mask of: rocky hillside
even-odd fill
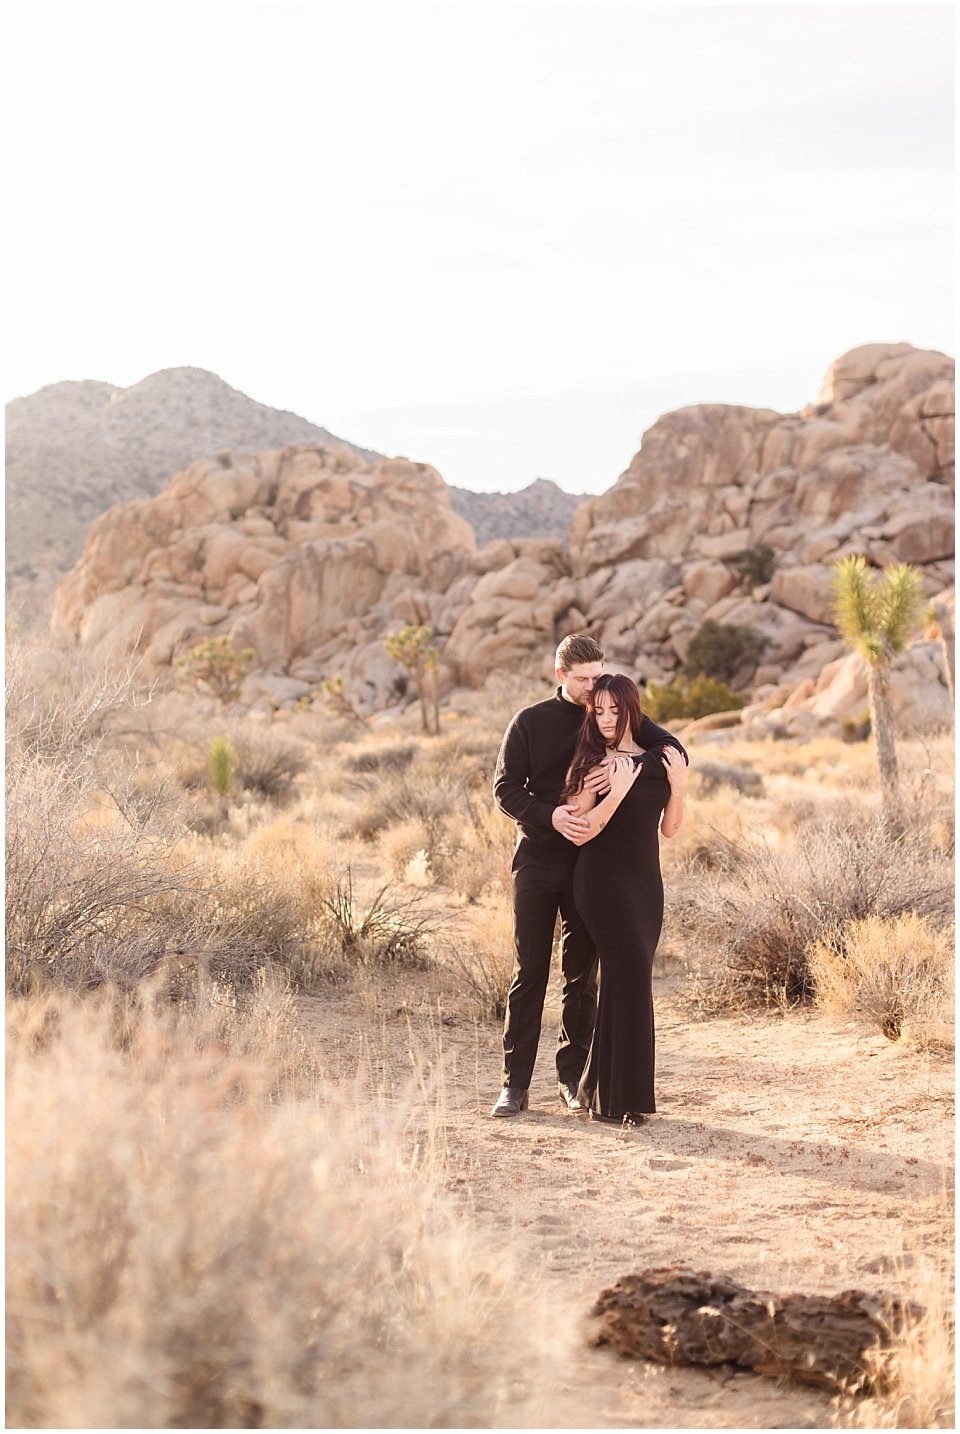
[[[118,505],[95,521],[80,564],[60,583],[54,609],[55,627],[95,647],[140,650],[149,669],[162,674],[180,653],[206,635],[227,634],[256,652],[257,675],[248,680],[247,699],[295,700],[326,675],[341,673],[359,702],[372,709],[396,701],[401,672],[383,655],[382,634],[406,621],[427,622],[438,636],[444,687],[478,687],[499,670],[547,675],[557,637],[576,628],[597,634],[614,666],[658,682],[681,668],[697,628],[707,619],[750,628],[767,640],[760,667],[746,675],[755,704],[824,713],[823,684],[846,661],[830,619],[830,563],[846,552],[864,552],[876,565],[903,560],[920,565],[929,596],[953,584],[953,363],[946,356],[902,344],[864,346],[834,362],[816,403],[796,414],[721,405],[699,405],[664,415],[643,437],[641,449],[610,491],[577,507],[567,544],[548,538],[497,540],[477,549],[470,526],[453,512],[448,489],[432,468],[399,459],[368,463],[347,449],[312,445],[194,464],[156,499]],[[938,663],[928,650],[916,672],[938,688],[930,713],[946,710]]]
[[[550,480],[539,478],[521,490],[509,493],[480,493],[451,486],[449,492],[453,510],[470,523],[480,546],[495,540],[550,537],[565,542],[575,510],[589,495],[569,493]]]
[[[156,496],[190,462],[226,449],[244,452],[278,448],[292,442],[339,443],[331,433],[294,414],[259,404],[205,370],[188,367],[161,371],[126,389],[95,381],[57,383],[9,403],[6,410],[6,503],[7,585],[13,607],[24,606],[28,616],[39,610],[58,578],[78,559],[89,526],[98,515],[119,502]],[[378,455],[356,448],[361,457],[375,459]]]

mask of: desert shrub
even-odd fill
[[[351,867],[347,866],[346,870],[337,875],[330,888],[320,899],[329,939],[334,941],[348,964],[359,965],[401,964],[415,966],[426,964],[429,938],[442,925],[442,916],[423,905],[423,892],[405,895],[396,890],[390,881],[380,886],[368,897],[361,900],[355,884]]]
[[[699,784],[699,794],[705,796],[711,794],[721,787],[726,786],[745,796],[758,797],[763,794],[764,786],[762,775],[752,767],[735,763],[708,760],[698,762],[695,769],[695,774]]]
[[[861,1015],[874,1022],[888,1039],[897,1041],[907,1027],[914,1042],[921,1046],[942,1042],[944,1032],[953,1030],[953,935],[912,910],[892,919],[872,917],[848,923],[828,939],[816,940],[807,954],[818,1006],[840,1016]]]
[[[843,741],[847,743],[855,743],[868,740],[871,734],[871,722],[869,713],[856,717],[848,716],[841,721],[841,736]]]
[[[423,852],[429,864],[429,835],[423,823],[418,818],[410,818],[383,831],[379,838],[379,848],[393,876],[402,879],[410,862],[416,857],[419,852]]]
[[[469,909],[461,931],[447,945],[443,958],[444,964],[471,998],[473,1013],[481,1019],[502,1020],[505,1013],[507,996],[512,981],[514,962],[513,919],[510,903],[502,897],[490,896]]]
[[[775,568],[775,550],[767,544],[759,544],[742,550],[733,560],[732,565],[738,576],[739,585],[748,589],[764,585],[771,581]]]
[[[151,690],[138,681],[136,667],[129,662],[113,663],[107,659],[92,661],[76,647],[64,649],[49,641],[28,642],[17,639],[7,649],[5,702],[7,758],[31,758],[76,765],[90,762],[102,748],[119,715],[147,705],[151,700]]]
[[[269,729],[256,727],[249,723],[235,725],[230,731],[236,753],[238,782],[243,790],[253,792],[275,801],[282,801],[289,796],[298,777],[309,769],[308,751],[301,742]]]
[[[90,773],[24,758],[8,776],[5,836],[6,890],[5,925],[7,988],[20,993],[41,982],[81,989],[108,980],[134,985],[157,967],[169,934],[160,907],[194,880],[186,868],[174,875],[169,864],[180,833],[164,821],[139,821],[134,807],[97,810],[95,781]]]
[[[952,911],[952,875],[950,863],[920,838],[897,837],[881,815],[865,821],[860,811],[815,819],[801,826],[792,845],[777,850],[764,843],[739,846],[731,841],[727,863],[689,883],[685,900],[671,913],[702,961],[692,989],[695,999],[707,1009],[726,1006],[772,1005],[787,1006],[810,997],[813,991],[807,952],[818,941],[834,941],[849,922],[871,916],[892,917],[911,910],[927,916],[938,926],[949,921]]]
[[[735,693],[723,682],[699,672],[689,682],[677,677],[663,685],[650,683],[644,692],[643,707],[654,722],[663,723],[684,719],[696,719],[716,713],[739,710],[745,705],[745,698]]]
[[[247,1049],[218,1020],[202,1033],[191,1013],[146,1009],[118,1042],[114,1013],[105,1001],[15,1004],[8,1018],[7,1198],[12,1228],[7,1248],[7,1418],[11,1427],[237,1428],[435,1427],[536,1424],[534,1392],[558,1373],[551,1349],[559,1337],[514,1272],[508,1250],[470,1233],[444,1185],[433,1111],[413,1087],[396,1112],[363,1097],[361,1080],[342,1093],[328,1084],[278,1102],[273,1064],[255,1053],[264,1033],[258,1028]],[[514,1331],[506,1349],[499,1335],[506,1320]]]
[[[237,649],[229,635],[222,635],[202,641],[177,659],[175,665],[184,683],[190,687],[208,691],[226,705],[237,700],[243,680],[250,668],[255,656],[253,649]]]
[[[346,771],[365,774],[376,772],[405,772],[417,755],[417,747],[409,743],[393,743],[362,751],[353,757],[348,757],[345,763]]]
[[[739,676],[748,675],[756,666],[769,643],[769,638],[764,634],[746,625],[724,624],[708,618],[699,627],[691,640],[683,670],[685,676],[691,679],[701,673],[725,683],[731,682]]]

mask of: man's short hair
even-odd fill
[[[596,640],[584,633],[568,635],[562,639],[556,651],[555,668],[560,671],[567,672],[575,665],[588,663],[603,662],[604,658],[603,650]]]

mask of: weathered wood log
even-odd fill
[[[783,1296],[748,1289],[728,1279],[674,1265],[623,1277],[600,1295],[592,1313],[591,1344],[612,1346],[626,1356],[673,1364],[716,1365],[730,1362],[762,1374],[792,1379],[850,1393],[877,1392],[893,1378],[892,1349],[898,1334],[923,1317],[921,1306],[852,1289],[833,1296],[790,1294]]]

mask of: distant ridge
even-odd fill
[[[516,539],[538,537],[550,537],[565,543],[575,509],[592,495],[568,493],[550,479],[538,478],[523,489],[510,493],[479,493],[456,487],[449,488],[452,507],[473,526],[480,547],[496,539]]]
[[[57,579],[79,558],[89,525],[101,513],[118,502],[157,496],[172,476],[199,458],[212,456],[220,450],[261,451],[300,442],[334,445],[346,442],[298,415],[260,404],[203,368],[181,367],[158,371],[126,389],[95,380],[58,382],[6,405],[6,530],[7,584],[13,603],[28,618],[39,615]],[[381,455],[347,442],[348,448],[373,462]]]

